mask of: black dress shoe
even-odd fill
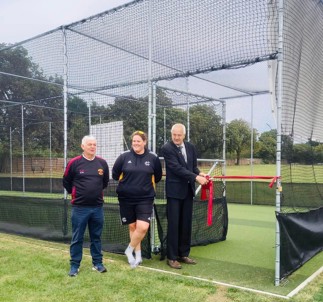
[[[180,262],[182,262],[186,264],[194,264],[194,265],[198,263],[194,260],[188,257],[179,257],[178,260]]]
[[[167,264],[172,268],[177,269],[181,269],[182,267],[180,263],[176,260],[167,260]]]

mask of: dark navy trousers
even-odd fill
[[[70,248],[70,254],[71,258],[70,263],[74,266],[79,267],[82,259],[84,235],[88,225],[89,234],[90,238],[90,249],[92,260],[93,265],[96,265],[102,263],[101,237],[104,221],[104,216],[103,207],[81,207],[73,206],[71,215],[72,227],[72,236]]]
[[[175,260],[179,257],[185,257],[189,256],[191,245],[192,223],[193,197],[192,190],[189,188],[187,195],[184,199],[178,199],[167,197],[167,219],[168,223],[167,236],[167,258],[170,260]]]

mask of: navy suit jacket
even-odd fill
[[[171,141],[165,144],[162,148],[162,154],[165,160],[166,170],[166,196],[172,198],[180,199],[184,199],[187,195],[187,191],[190,187],[194,196],[195,194],[195,180],[197,175],[199,175],[200,171],[197,166],[197,158],[195,146],[188,142],[184,142],[186,151],[187,159],[187,164],[179,148]]]

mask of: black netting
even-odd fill
[[[225,198],[213,199],[212,223],[211,227],[207,225],[208,202],[195,200],[193,204],[193,213],[192,236],[192,240],[191,245],[193,246],[209,244],[225,240],[228,229],[228,212]],[[159,243],[159,250],[161,254],[161,260],[166,257],[167,243],[167,227],[166,204],[160,205],[156,204],[155,207],[156,217],[158,229]]]
[[[280,226],[281,245],[280,262],[281,260],[280,273],[280,278],[283,279],[300,267],[318,253],[323,250],[322,244],[323,238],[323,207],[318,209],[309,211],[304,213],[275,213]]]
[[[255,181],[251,183],[244,181],[226,181],[225,188],[226,186],[226,198],[228,203],[250,204],[259,205],[268,205],[275,206],[275,196],[276,192],[274,188],[269,188],[269,183],[267,182]]]
[[[69,201],[65,200],[44,199],[0,196],[0,230],[4,232],[22,235],[47,240],[69,243],[71,239],[71,223],[70,219],[71,211],[71,206]],[[213,201],[213,222],[212,226],[207,226],[206,222],[207,208],[207,202],[203,201],[194,203],[192,239],[192,245],[203,245],[220,241],[226,239],[228,224],[228,215],[226,203],[224,199],[219,199]],[[115,253],[123,253],[129,243],[129,235],[128,226],[121,226],[119,211],[119,205],[116,203],[104,204],[104,211],[105,221],[102,236],[102,246],[103,250]],[[155,214],[158,225],[158,232],[159,237],[155,239],[155,246],[160,253],[164,256],[165,248],[165,235],[167,230],[166,211],[165,204],[155,205]],[[150,229],[146,236],[142,242],[142,253],[144,258],[151,258],[151,233]],[[87,231],[84,240],[84,245],[89,247],[89,237]]]
[[[277,52],[275,35],[278,25],[277,12],[275,4],[270,4],[266,1],[251,0],[247,2],[243,1],[202,1],[140,0],[116,9],[111,10],[57,29],[23,43],[29,54],[42,68],[47,76],[62,76],[64,69],[64,58],[63,36],[65,32],[69,87],[84,90],[102,90],[106,87],[128,83],[134,83],[140,81],[147,82],[147,71],[149,67],[149,51],[151,47],[152,65],[152,79],[171,78],[204,72],[246,65],[264,60],[275,58]],[[151,39],[149,33],[150,29],[152,33]]]

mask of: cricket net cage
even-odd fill
[[[80,152],[79,145],[83,135],[94,132],[100,139],[101,151],[111,167],[114,158],[125,146],[132,131],[140,129],[148,133],[150,149],[158,153],[163,142],[170,138],[165,130],[174,122],[184,122],[189,129],[190,139],[204,158],[225,159],[225,136],[210,135],[210,123],[205,123],[202,128],[196,121],[214,117],[214,126],[227,121],[218,118],[215,110],[231,99],[270,95],[277,126],[276,175],[278,179],[276,191],[276,255],[275,280],[276,284],[322,250],[322,197],[323,83],[323,0],[267,0],[207,1],[137,0],[67,25],[62,26],[24,41],[12,45],[0,44],[0,116],[1,230],[23,229],[25,233],[34,231],[42,239],[53,229],[52,238],[66,237],[69,213],[67,197],[63,192],[60,178],[68,160]],[[199,89],[208,84],[207,93],[195,93],[201,96],[212,92],[212,98],[220,102],[218,107],[202,97],[200,103],[186,107],[174,106],[175,102],[162,87],[189,92],[187,83],[200,82]],[[263,86],[252,73],[259,66],[265,66],[267,85]],[[106,230],[116,223],[108,216]],[[245,76],[235,77],[241,70],[246,71]],[[36,210],[26,216],[33,203]],[[116,198],[111,195],[111,208]],[[28,227],[20,227],[26,219]],[[114,190],[112,181],[108,193]],[[41,211],[43,202],[47,210]],[[221,136],[222,143],[216,143]],[[108,235],[108,242],[114,242]],[[211,147],[205,150],[206,143]],[[5,210],[12,207],[12,212]]]

